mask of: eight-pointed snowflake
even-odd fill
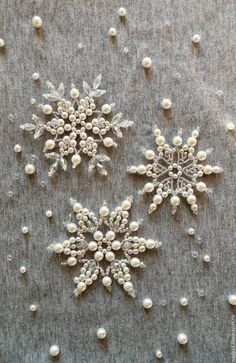
[[[118,113],[110,120],[106,119],[112,111],[114,104],[104,104],[99,111],[94,100],[102,95],[107,91],[99,89],[101,82],[101,74],[93,81],[93,87],[91,87],[85,82],[83,82],[83,88],[85,97],[80,97],[80,92],[73,84],[70,93],[70,100],[64,98],[64,86],[61,82],[57,90],[49,80],[47,83],[49,93],[43,95],[45,99],[53,104],[38,105],[45,116],[45,121],[33,114],[32,119],[33,123],[27,123],[21,126],[22,129],[29,131],[34,131],[34,138],[37,139],[46,131],[52,136],[45,142],[44,152],[47,158],[53,160],[48,176],[52,176],[57,170],[59,166],[65,171],[67,168],[67,163],[66,156],[71,156],[72,167],[75,168],[81,163],[81,154],[85,154],[90,158],[89,169],[91,171],[96,168],[102,175],[108,175],[104,163],[110,160],[108,156],[103,154],[98,154],[98,147],[100,142],[107,148],[118,146],[111,137],[106,136],[110,130],[118,137],[122,137],[121,128],[127,128],[134,123],[128,120],[121,120],[122,114]]]
[[[131,166],[126,169],[131,174],[137,173],[141,175],[145,175],[153,180],[145,184],[143,189],[138,192],[141,194],[156,191],[153,201],[149,207],[149,213],[152,213],[162,201],[170,195],[170,202],[172,206],[172,214],[176,213],[177,208],[180,203],[179,195],[185,198],[190,206],[193,213],[197,214],[198,210],[197,199],[194,193],[195,188],[199,192],[210,192],[205,183],[197,180],[204,175],[208,175],[214,173],[220,173],[224,170],[218,166],[204,165],[200,163],[204,161],[211,150],[201,151],[195,153],[195,147],[197,144],[197,138],[199,134],[199,129],[193,130],[191,137],[188,138],[186,144],[182,145],[181,131],[173,139],[173,143],[174,147],[170,147],[165,141],[165,138],[157,127],[154,131],[155,139],[157,146],[157,154],[152,150],[146,150],[142,148],[143,153],[149,162],[147,165]]]
[[[131,208],[133,197],[129,195],[115,210],[110,212],[105,202],[99,210],[99,219],[91,212],[75,200],[71,198],[71,204],[77,220],[77,224],[71,221],[71,215],[69,221],[65,224],[69,233],[75,235],[62,243],[51,244],[48,248],[49,250],[66,256],[66,264],[70,266],[74,266],[78,263],[82,264],[79,276],[74,278],[76,286],[74,293],[75,297],[79,295],[101,275],[102,279],[102,284],[111,292],[112,278],[118,282],[128,294],[134,297],[135,293],[131,279],[130,268],[144,267],[144,265],[137,256],[139,253],[143,253],[147,249],[158,248],[162,243],[149,238],[148,240],[133,235],[138,229],[141,221],[131,221],[129,224],[129,209]],[[102,232],[101,228],[106,229],[106,233]]]

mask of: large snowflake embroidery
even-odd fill
[[[105,154],[98,154],[98,148],[100,144],[108,148],[117,146],[112,137],[106,136],[110,130],[119,138],[123,137],[121,129],[131,126],[133,122],[129,120],[122,120],[122,114],[118,113],[108,120],[109,116],[115,104],[104,104],[99,110],[94,100],[102,95],[107,91],[99,89],[101,82],[101,74],[93,81],[93,87],[91,87],[85,82],[83,82],[83,92],[85,96],[81,97],[79,90],[72,84],[70,92],[70,99],[66,99],[64,95],[65,91],[64,86],[61,82],[57,90],[52,83],[48,81],[47,84],[49,93],[43,95],[45,99],[52,103],[37,105],[44,115],[44,120],[33,113],[32,118],[33,123],[27,123],[20,126],[22,130],[30,131],[34,131],[34,138],[37,139],[46,131],[52,136],[45,142],[44,152],[47,158],[53,160],[53,162],[50,167],[49,176],[52,176],[60,166],[63,170],[67,170],[67,161],[65,157],[71,156],[72,167],[75,168],[81,163],[81,154],[85,154],[90,158],[89,169],[91,171],[95,169],[103,175],[107,175],[107,171],[104,164],[111,159]]]
[[[137,255],[146,251],[146,249],[153,249],[161,246],[161,242],[154,241],[153,239],[146,239],[133,235],[139,228],[141,221],[131,221],[129,224],[129,211],[133,201],[133,197],[129,196],[122,202],[121,206],[110,212],[105,202],[99,210],[99,220],[95,215],[75,200],[71,198],[71,203],[73,210],[76,215],[77,224],[70,220],[65,224],[69,233],[74,235],[62,243],[56,243],[52,244],[47,248],[51,251],[64,255],[66,259],[65,265],[74,266],[78,263],[82,264],[79,276],[74,278],[76,286],[74,293],[75,297],[79,295],[101,275],[102,279],[102,284],[111,292],[112,278],[118,282],[129,295],[135,297],[135,291],[131,281],[130,268],[146,267]],[[106,233],[102,232],[101,228],[106,229]]]
[[[149,162],[147,165],[131,166],[126,169],[131,174],[136,174],[145,175],[153,180],[145,184],[143,189],[139,191],[140,194],[153,192],[155,190],[156,194],[154,195],[153,200],[149,207],[149,213],[152,213],[163,200],[169,196],[172,207],[172,214],[176,213],[177,208],[180,203],[179,195],[186,199],[187,202],[190,206],[193,213],[197,214],[198,210],[197,199],[195,192],[211,192],[203,181],[197,180],[205,175],[222,173],[223,169],[221,167],[202,164],[206,159],[211,150],[199,151],[196,153],[195,148],[199,134],[199,129],[193,130],[191,137],[187,138],[187,143],[183,145],[182,134],[181,129],[176,137],[172,138],[174,147],[169,146],[160,131],[157,127],[154,131],[155,139],[157,146],[157,154],[152,150],[141,149]]]

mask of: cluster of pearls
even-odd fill
[[[82,263],[79,276],[74,278],[74,282],[76,285],[74,292],[75,297],[81,294],[97,279],[100,274],[102,278],[102,284],[111,292],[112,278],[118,282],[128,294],[134,297],[135,293],[131,280],[130,267],[133,268],[145,267],[137,255],[144,252],[148,249],[152,249],[160,247],[161,243],[150,239],[146,239],[131,235],[139,229],[140,221],[131,221],[129,224],[129,211],[132,205],[133,197],[129,196],[115,210],[110,211],[106,203],[102,205],[99,211],[99,218],[96,217],[94,213],[83,207],[80,203],[71,198],[71,204],[76,217],[77,223],[70,220],[66,225],[67,231],[73,236],[61,243],[52,244],[47,248],[51,251],[66,256],[66,265],[73,267],[78,263]],[[143,303],[145,308],[150,308],[150,299],[146,298]],[[106,261],[108,265],[106,269],[101,265],[101,261]],[[87,242],[86,235],[88,232],[93,238]],[[105,234],[100,228],[102,225],[108,228]],[[118,251],[122,251],[123,259],[117,256]],[[87,253],[93,254],[90,259],[85,258]],[[122,240],[117,238],[117,233],[122,234]]]
[[[81,154],[85,154],[90,158],[89,169],[92,170],[96,167],[101,174],[106,175],[103,162],[108,161],[109,157],[105,155],[99,155],[98,150],[100,143],[106,148],[116,147],[117,143],[107,134],[111,131],[119,137],[123,137],[120,127],[125,128],[131,125],[131,121],[126,120],[126,124],[119,125],[122,114],[114,115],[112,119],[108,120],[112,111],[113,104],[103,104],[100,110],[97,107],[95,99],[103,95],[106,91],[99,89],[101,81],[101,74],[93,81],[93,87],[90,87],[85,81],[83,84],[85,96],[81,97],[81,92],[73,84],[70,90],[70,100],[64,98],[64,85],[60,84],[57,91],[51,82],[47,82],[49,93],[43,95],[48,102],[39,106],[45,116],[45,121],[35,115],[32,115],[32,124],[28,124],[20,125],[22,129],[35,132],[34,136],[36,139],[41,136],[44,131],[48,132],[50,136],[45,143],[44,152],[47,158],[55,161],[51,166],[49,174],[51,176],[55,173],[59,166],[65,171],[67,168],[67,161],[63,158],[70,156],[72,167],[75,168],[81,163]],[[34,174],[35,168],[32,164],[26,166],[25,170],[27,174]],[[31,76],[35,81],[39,79],[39,74],[35,73]]]
[[[198,211],[197,198],[194,193],[194,189],[198,192],[210,192],[205,183],[197,179],[213,173],[217,174],[223,171],[222,167],[201,164],[206,160],[209,151],[203,151],[195,152],[195,147],[197,144],[197,138],[199,134],[199,129],[194,130],[191,135],[187,140],[185,145],[180,134],[173,138],[173,147],[166,143],[165,137],[161,133],[159,129],[155,128],[154,132],[157,149],[157,154],[152,150],[141,149],[149,163],[147,165],[131,166],[126,169],[131,174],[145,175],[153,180],[145,184],[143,189],[138,193],[151,193],[155,190],[156,194],[154,195],[153,200],[149,207],[149,213],[152,213],[163,200],[169,196],[173,215],[180,203],[180,196],[184,197],[195,215]],[[191,229],[189,234],[194,234],[194,230]]]

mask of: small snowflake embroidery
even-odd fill
[[[77,220],[77,224],[71,221],[71,215],[69,221],[65,224],[68,232],[74,235],[62,243],[54,243],[49,246],[48,250],[65,256],[66,260],[65,265],[74,266],[78,263],[82,264],[79,276],[74,278],[75,287],[74,294],[76,296],[81,294],[101,275],[102,279],[102,283],[110,292],[113,279],[117,281],[130,296],[135,297],[135,292],[131,279],[130,268],[145,267],[144,263],[136,256],[150,249],[161,247],[161,242],[154,241],[153,239],[146,239],[138,237],[135,234],[139,228],[141,221],[131,221],[129,224],[129,211],[133,201],[133,197],[129,196],[122,202],[121,206],[110,212],[105,202],[99,210],[99,218],[75,200],[71,198],[71,204]],[[106,230],[104,233],[101,229]]]
[[[99,89],[101,82],[101,74],[93,81],[93,87],[91,87],[85,82],[83,82],[83,92],[85,96],[81,97],[79,90],[72,84],[69,99],[64,96],[65,91],[62,82],[57,90],[52,83],[48,81],[47,84],[49,93],[43,95],[46,100],[51,103],[37,105],[44,115],[44,120],[33,113],[32,118],[33,123],[27,123],[20,126],[22,130],[30,131],[34,131],[34,138],[38,139],[45,131],[50,134],[50,138],[45,142],[44,152],[47,158],[53,160],[53,162],[50,167],[49,176],[52,176],[60,166],[63,170],[67,170],[67,156],[71,156],[72,168],[76,168],[81,162],[81,154],[85,154],[90,158],[89,165],[90,172],[95,169],[103,175],[107,175],[106,164],[110,159],[107,155],[98,153],[99,145],[103,144],[106,148],[116,147],[117,145],[111,137],[106,135],[111,131],[119,138],[123,137],[121,129],[130,127],[134,123],[129,120],[122,120],[122,114],[118,113],[109,120],[109,113],[110,115],[115,104],[103,104],[100,110],[96,104],[95,99],[102,96],[107,91]]]
[[[154,195],[153,200],[149,207],[149,213],[152,213],[163,200],[169,196],[172,207],[172,213],[175,214],[180,201],[179,195],[185,198],[187,202],[190,206],[193,213],[197,214],[198,210],[197,199],[195,192],[210,192],[211,190],[207,188],[206,184],[198,179],[202,177],[213,173],[217,174],[223,171],[222,167],[203,164],[211,150],[195,152],[195,148],[199,134],[199,129],[193,130],[191,137],[188,138],[186,144],[182,145],[183,141],[181,136],[182,130],[173,139],[173,143],[174,147],[169,146],[160,131],[157,127],[154,131],[155,139],[157,146],[157,154],[152,150],[141,149],[149,163],[147,165],[131,166],[126,169],[131,174],[136,174],[144,175],[152,179],[151,182],[147,182],[142,190],[139,191],[140,194],[153,192],[155,190],[156,194]]]

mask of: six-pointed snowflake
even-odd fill
[[[208,165],[200,163],[205,161],[210,150],[195,152],[195,147],[197,144],[197,138],[199,134],[199,129],[193,130],[191,137],[188,138],[186,144],[182,145],[181,130],[178,135],[173,138],[173,143],[174,147],[169,147],[160,131],[157,127],[154,131],[155,139],[157,146],[157,154],[152,150],[146,150],[142,148],[143,153],[149,162],[147,165],[131,166],[126,169],[131,174],[136,174],[145,175],[153,180],[150,182],[146,183],[143,189],[139,191],[140,194],[147,193],[156,192],[152,202],[149,207],[149,213],[152,213],[163,200],[169,196],[173,214],[175,213],[180,202],[179,195],[183,197],[191,207],[192,212],[197,214],[198,210],[197,199],[195,192],[209,192],[209,190],[204,182],[197,180],[204,175],[221,173],[223,170],[221,167]]]
[[[158,248],[162,243],[150,239],[146,240],[135,235],[139,227],[141,221],[131,221],[129,224],[129,209],[131,208],[133,197],[129,196],[113,211],[110,212],[105,202],[99,210],[99,218],[75,200],[71,198],[71,204],[77,220],[77,224],[70,220],[65,224],[68,232],[74,235],[62,243],[51,244],[48,249],[56,253],[63,254],[66,258],[65,265],[74,266],[78,263],[82,264],[79,276],[74,278],[76,286],[74,293],[75,297],[79,295],[101,275],[102,279],[102,283],[110,292],[113,279],[117,281],[129,295],[135,297],[135,291],[131,282],[130,267],[134,268],[145,267],[137,255],[144,252],[148,249]]]
[[[85,82],[83,82],[83,92],[85,96],[81,97],[79,90],[73,84],[70,91],[70,99],[66,99],[64,95],[64,85],[60,84],[57,90],[51,82],[47,81],[48,93],[43,95],[46,100],[51,103],[38,106],[44,115],[44,120],[36,115],[32,114],[32,119],[33,123],[27,123],[21,126],[22,129],[29,131],[34,131],[34,138],[37,139],[46,131],[50,134],[50,138],[45,142],[44,152],[47,158],[53,160],[48,176],[52,176],[57,170],[59,166],[65,171],[67,168],[67,161],[65,157],[70,156],[73,168],[76,168],[81,162],[81,154],[85,154],[90,158],[89,169],[91,171],[96,168],[102,175],[107,175],[107,171],[105,168],[105,163],[110,160],[107,155],[98,153],[99,143],[108,148],[118,146],[111,137],[107,136],[110,130],[118,137],[122,137],[121,128],[127,128],[134,123],[128,120],[122,120],[122,114],[118,113],[108,120],[109,115],[112,111],[114,104],[106,104],[102,105],[101,109],[97,109],[95,99],[103,95],[107,91],[99,89],[101,82],[101,74],[93,81],[93,87],[91,87]]]

